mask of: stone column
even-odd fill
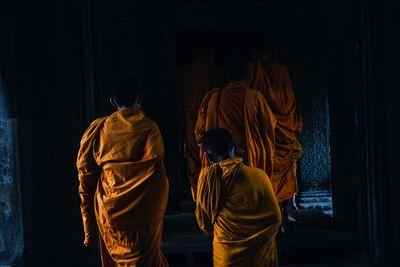
[[[23,224],[22,217],[21,188],[17,125],[16,112],[16,101],[14,73],[14,58],[11,9],[11,1],[1,1],[0,4],[0,267],[16,266],[20,266],[22,258],[24,246]]]

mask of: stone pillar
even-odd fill
[[[17,134],[17,120],[13,118],[0,118],[0,204],[0,266],[17,266],[22,257],[24,244],[22,219],[21,196],[20,179]]]
[[[14,62],[12,26],[12,19],[10,9],[10,1],[1,1],[0,4],[0,267],[13,266],[20,266],[24,247],[21,195],[21,186],[19,162],[18,136],[17,129],[15,89],[14,84]]]

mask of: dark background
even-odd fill
[[[77,190],[78,186],[75,161],[81,135],[91,120],[112,112],[107,100],[120,74],[135,74],[145,91],[145,107],[147,115],[159,124],[166,144],[166,164],[172,187],[168,213],[176,212],[175,202],[186,184],[178,174],[178,133],[176,93],[174,89],[176,71],[190,59],[196,38],[207,38],[218,47],[252,47],[255,42],[271,47],[272,55],[287,65],[292,76],[301,111],[307,115],[309,104],[320,98],[329,103],[329,138],[331,166],[331,185],[335,218],[344,227],[359,234],[365,241],[372,262],[384,266],[395,266],[400,247],[400,218],[397,199],[399,184],[398,165],[399,137],[399,93],[400,43],[398,5],[394,0],[359,0],[318,1],[310,0],[256,1],[127,1],[95,0],[23,1],[1,0],[0,59],[3,90],[10,105],[10,116],[18,118],[22,188],[22,201],[25,239],[24,266],[93,266],[94,262],[92,251],[82,247],[83,235]]]

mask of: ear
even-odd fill
[[[116,98],[112,98],[111,96],[110,101],[110,103],[114,108],[119,109],[119,107],[115,99]]]
[[[142,106],[142,102],[143,98],[141,97],[137,99],[136,100],[134,104],[134,106],[137,106],[140,110]]]
[[[211,164],[215,163],[212,158],[213,157],[209,157],[211,156],[205,152],[203,152],[206,157],[207,160],[209,164]]]

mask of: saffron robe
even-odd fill
[[[200,55],[194,62],[189,65],[184,67],[177,75],[177,90],[180,97],[179,101],[180,107],[180,121],[183,122],[183,129],[180,131],[183,136],[184,148],[184,155],[186,162],[186,172],[190,186],[195,189],[197,180],[201,167],[199,155],[199,149],[196,142],[194,131],[198,112],[201,101],[205,94],[220,83],[219,74],[220,70],[211,59],[205,55]]]
[[[235,143],[238,147],[237,152],[237,156],[243,158],[245,164],[253,167],[260,168],[271,176],[273,170],[274,150],[274,134],[276,123],[276,119],[262,94],[256,90],[248,88],[244,82],[231,82],[222,89],[215,89],[206,94],[203,99],[199,111],[195,131],[196,140],[200,148],[202,167],[208,166],[207,160],[201,149],[201,144],[204,134],[210,129],[218,127],[227,129],[231,134]]]
[[[167,203],[169,185],[163,163],[164,145],[158,126],[144,115],[140,110],[132,109],[123,109],[107,117],[95,120],[84,133],[77,159],[77,164],[79,180],[79,192],[81,200],[81,208],[85,237],[85,246],[93,241],[96,231],[96,223],[101,237],[100,243],[103,267],[116,266],[153,266],[162,267],[169,266],[160,249],[163,217]]]
[[[268,177],[264,171],[246,166],[240,158],[232,158],[209,166],[202,169],[199,177],[196,201],[196,219],[201,230],[213,237],[213,257],[214,267],[227,267],[231,266],[240,267],[270,267],[277,266],[277,252],[275,238],[282,220],[280,210]]]
[[[300,158],[302,151],[299,140],[303,125],[301,116],[297,109],[293,87],[287,69],[284,65],[274,64],[264,57],[255,63],[249,65],[248,85],[262,93],[266,99],[274,114],[277,120],[275,132],[275,154],[274,169],[271,181],[279,203],[292,198],[298,190],[297,176],[296,172],[297,168],[297,162]]]

